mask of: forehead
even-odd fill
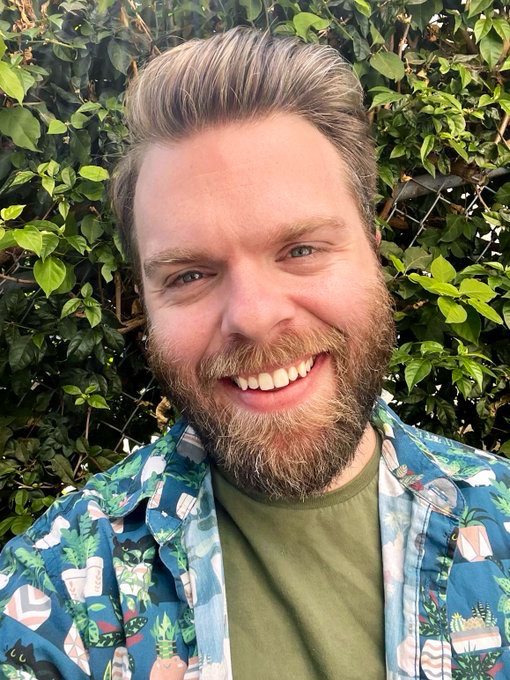
[[[142,260],[172,243],[182,247],[199,242],[225,248],[225,241],[235,239],[248,245],[261,240],[277,224],[302,221],[318,216],[361,224],[358,210],[351,195],[347,171],[334,146],[313,126],[302,118],[286,114],[280,114],[262,120],[224,125],[205,130],[172,145],[155,145],[148,148],[142,161],[135,193],[134,212],[138,245]]]

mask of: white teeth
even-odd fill
[[[306,362],[302,361],[297,367],[297,370],[299,374],[301,377],[305,377],[307,373]]]
[[[261,373],[258,377],[259,387],[262,391],[266,391],[274,389],[275,385],[274,385],[272,376],[268,373]]]
[[[288,373],[285,369],[281,368],[274,371],[272,377],[275,388],[279,388],[284,387],[288,385],[290,381]]]
[[[245,391],[248,389],[254,390],[259,389],[263,391],[269,391],[287,386],[289,382],[294,381],[299,377],[304,378],[310,371],[314,363],[314,358],[310,358],[302,361],[298,364],[299,365],[276,369],[272,374],[266,372],[246,378],[239,376],[234,377],[233,380],[241,390]]]

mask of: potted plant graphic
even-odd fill
[[[162,619],[158,616],[151,630],[151,634],[155,640],[157,657],[151,669],[149,680],[183,680],[188,665],[177,655],[175,645],[175,634],[178,627],[178,623],[172,624],[168,615],[164,613]]]
[[[451,680],[451,646],[449,641],[447,617],[445,604],[440,604],[436,593],[432,591],[426,592],[422,589],[422,599],[425,615],[420,615],[420,635],[426,637],[421,654],[421,666],[425,677],[429,680],[435,680],[439,678],[443,680]]]
[[[493,555],[492,547],[487,532],[486,528],[482,522],[492,519],[479,508],[475,508],[469,509],[466,507],[461,516],[459,525],[458,548],[461,555],[468,561],[472,562],[481,561]]]
[[[451,640],[454,649],[458,654],[466,652],[470,652],[489,649],[501,646],[501,635],[497,623],[497,619],[492,613],[489,606],[485,604],[477,603],[472,609],[470,617],[464,618],[460,613],[456,612],[453,614],[450,622]]]
[[[62,571],[62,578],[70,596],[73,601],[83,602],[86,596],[102,595],[103,559],[95,554],[99,539],[98,535],[91,532],[92,519],[88,513],[82,516],[79,521],[79,531],[72,529],[61,529],[63,551],[66,559],[73,567]]]

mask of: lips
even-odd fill
[[[242,376],[234,376],[230,379],[243,391],[252,390],[269,391],[285,387],[299,378],[305,378],[313,366],[316,357],[310,357],[294,364],[278,368],[270,372],[263,372]]]

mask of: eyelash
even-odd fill
[[[197,270],[189,270],[178,275],[174,278],[169,280],[164,286],[167,288],[182,286],[186,286],[196,281],[202,280],[203,276],[203,273]],[[288,252],[282,259],[299,259],[312,257],[322,249],[306,244],[291,247]],[[307,254],[301,254],[294,257],[290,254],[296,250],[306,250],[311,251]],[[182,280],[186,277],[197,273],[200,276],[187,281]]]

